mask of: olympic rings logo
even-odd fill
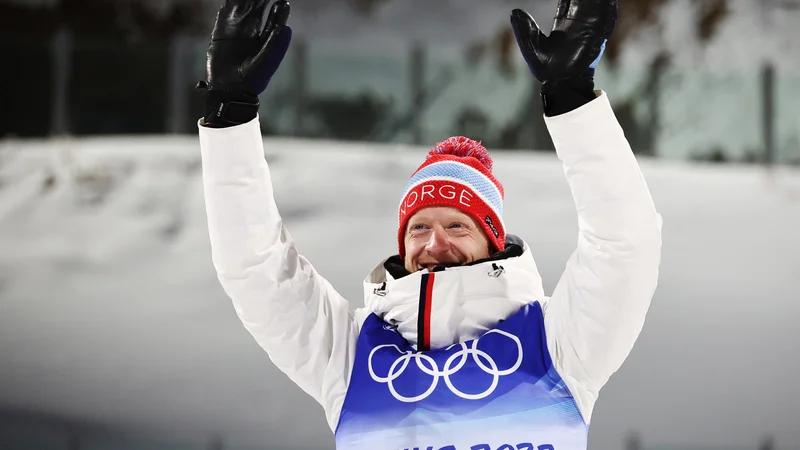
[[[483,336],[494,333],[507,337],[517,346],[517,358],[515,364],[508,369],[500,370],[495,362],[488,353],[477,348],[480,339],[474,340],[470,348],[464,343],[451,345],[445,349],[447,351],[456,346],[460,345],[461,349],[449,356],[441,370],[434,359],[425,353],[416,353],[410,350],[403,353],[397,345],[389,344],[377,346],[370,353],[368,359],[368,367],[371,377],[377,382],[387,384],[390,392],[396,400],[407,403],[421,401],[432,394],[442,378],[451,392],[464,399],[471,400],[478,400],[489,396],[497,387],[500,377],[513,373],[520,367],[523,357],[522,345],[518,337],[501,330],[491,330]],[[466,363],[470,355],[477,366],[487,374],[492,376],[492,380],[489,386],[482,392],[473,394],[463,392],[454,385],[450,377],[461,369]],[[397,392],[394,383],[407,369],[412,358],[420,371],[432,377],[431,385],[421,394],[414,396],[405,396]],[[378,350],[391,347],[395,348],[401,356],[392,363],[386,376],[380,376],[375,373],[372,362],[373,356]]]

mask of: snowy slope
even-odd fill
[[[277,372],[238,322],[210,264],[196,138],[141,138],[0,142],[0,350],[0,405],[40,411],[93,423],[157,432],[189,441],[222,432],[229,445],[266,443],[298,449],[333,448],[321,409]],[[628,430],[640,430],[647,442],[709,443],[735,448],[753,445],[764,433],[775,433],[779,443],[800,446],[797,342],[798,290],[800,235],[800,172],[786,169],[769,175],[758,167],[704,167],[644,160],[642,164],[658,208],[665,218],[662,279],[640,340],[627,363],[600,395],[591,435],[592,449],[617,449]],[[301,250],[356,307],[362,305],[360,281],[378,260],[394,250],[395,207],[406,178],[421,160],[425,150],[362,144],[267,140],[267,153],[284,217]],[[495,152],[496,174],[506,187],[506,221],[511,232],[524,236],[532,246],[550,293],[575,243],[576,224],[571,199],[559,165],[552,154]]]

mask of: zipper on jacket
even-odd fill
[[[419,351],[425,351],[430,349],[431,306],[433,286],[435,277],[434,273],[422,274],[419,299],[418,324],[417,326],[418,332],[417,346]]]

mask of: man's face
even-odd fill
[[[405,260],[405,268],[412,273],[425,268],[431,269],[437,265],[454,266],[466,264],[489,256],[489,242],[479,224],[470,216],[455,208],[449,207],[428,207],[416,212],[407,223],[404,240],[406,253]]]

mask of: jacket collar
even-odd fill
[[[365,308],[396,329],[410,345],[421,350],[439,348],[476,338],[492,328],[526,304],[542,299],[544,295],[541,278],[529,248],[525,242],[514,236],[508,236],[506,250],[486,259],[463,266],[434,269],[433,273],[425,269],[414,273],[407,272],[397,256],[388,258],[375,267],[364,282]]]

